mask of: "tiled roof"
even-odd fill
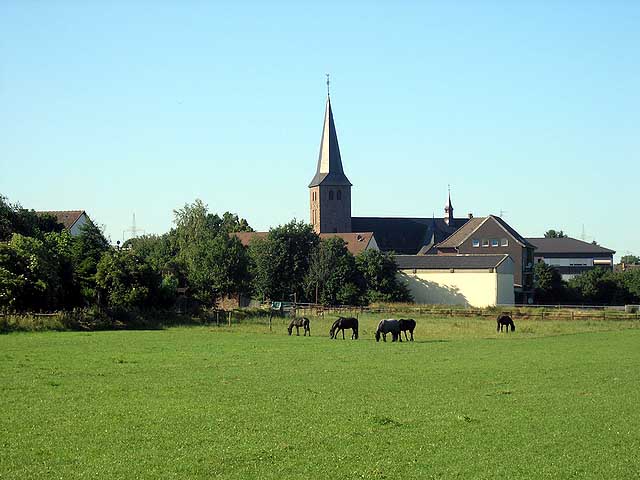
[[[319,235],[321,239],[336,237],[342,238],[346,243],[347,248],[352,255],[357,255],[366,249],[374,235],[372,232],[354,233],[323,233]],[[244,246],[248,246],[252,240],[265,238],[268,236],[268,232],[237,232],[229,234],[237,236]]]
[[[320,239],[326,239],[334,237],[338,237],[345,241],[347,248],[351,254],[356,255],[362,252],[366,249],[374,235],[373,232],[363,232],[359,233],[320,233]]]
[[[446,224],[443,218],[401,217],[352,217],[352,230],[367,232],[372,231],[379,248],[383,251],[393,251],[398,254],[416,254],[426,245],[439,242],[448,237],[469,220],[468,218],[456,218],[451,225]]]
[[[475,217],[469,220],[464,226],[459,229],[449,237],[437,245],[438,248],[457,248],[463,243],[477,230],[487,221],[494,221],[506,231],[519,243],[523,246],[534,248],[536,247],[530,243],[509,225],[501,218],[493,215],[490,215],[486,217]]]
[[[497,255],[469,254],[467,255],[395,255],[394,258],[400,270],[413,269],[432,269],[436,270],[443,269],[483,269],[494,268],[498,266],[510,256],[506,254]]]
[[[596,245],[572,238],[526,238],[529,242],[537,247],[536,255],[555,254],[569,254],[573,253],[588,254],[615,254],[615,251]]]
[[[265,238],[268,236],[268,232],[236,232],[229,234],[235,236],[239,239],[243,246],[248,246],[252,240]]]
[[[85,212],[82,210],[78,210],[76,211],[40,211],[35,213],[42,215],[49,215],[53,216],[57,219],[58,223],[62,224],[66,229],[70,229]]]
[[[470,219],[461,227],[443,241],[442,241],[436,246],[444,248],[454,248],[460,246],[486,219],[486,217],[475,217]]]

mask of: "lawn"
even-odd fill
[[[640,333],[639,323],[610,321],[518,321],[516,333],[496,334],[495,323],[487,319],[419,318],[415,343],[376,343],[372,336],[375,318],[363,317],[360,341],[327,339],[329,320],[311,319],[312,337],[289,337],[281,320],[275,322],[271,334],[266,325],[250,323],[228,327],[186,327],[152,331],[66,332],[14,333],[0,336],[0,479],[39,478],[229,478],[233,479],[444,478],[637,478],[640,467]]]

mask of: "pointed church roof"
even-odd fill
[[[353,186],[344,173],[342,165],[336,130],[329,95],[327,99],[321,142],[316,173],[308,187],[314,187],[320,185]]]
[[[453,209],[452,203],[451,200],[450,189],[449,188],[448,197],[448,201],[445,207],[445,213],[451,213],[452,215]]]

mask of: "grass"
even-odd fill
[[[640,330],[635,322],[601,321],[518,321],[515,334],[496,334],[494,321],[466,318],[418,318],[416,342],[376,344],[372,337],[376,316],[362,317],[360,341],[328,340],[329,319],[312,319],[312,338],[288,337],[281,319],[275,320],[271,334],[265,324],[250,320],[231,327],[189,327],[150,331],[54,332],[0,334],[0,478],[228,478],[232,479],[359,478],[638,478],[640,439]]]

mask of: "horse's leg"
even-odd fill
[[[345,329],[343,328],[342,327],[343,341],[345,338],[345,332],[344,334]]]
[[[296,328],[297,336],[299,336],[299,326],[296,325]]]
[[[413,330],[410,330],[411,340],[411,341],[415,341],[414,340]]]

